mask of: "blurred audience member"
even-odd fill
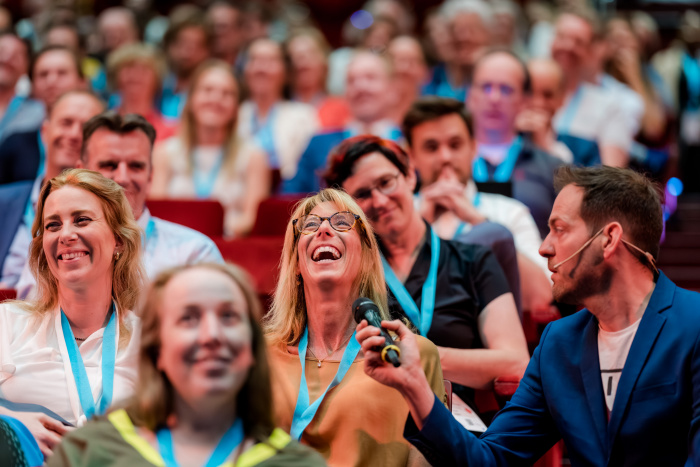
[[[525,60],[528,56],[528,52],[525,46],[522,35],[521,26],[524,20],[524,15],[522,10],[517,4],[510,0],[497,0],[492,3],[493,13],[493,30],[491,34],[491,42],[492,46],[507,48],[513,51],[521,60]]]
[[[294,32],[286,43],[286,52],[291,64],[290,77],[291,95],[293,100],[313,105],[316,109],[321,130],[339,129],[345,126],[351,118],[350,110],[346,101],[342,98],[328,95],[326,91],[326,86],[328,67],[328,56],[330,52],[330,47],[324,36],[318,29],[306,28]]]
[[[315,108],[308,104],[286,100],[285,89],[287,82],[287,71],[283,49],[280,43],[264,38],[253,41],[248,50],[248,59],[245,69],[245,80],[249,95],[247,100],[241,104],[239,114],[238,135],[245,140],[254,139],[258,146],[262,148],[267,155],[269,167],[275,170],[279,170],[282,180],[291,179],[297,171],[297,163],[309,140],[319,127]]]
[[[0,360],[4,368],[0,378],[0,416],[12,418],[26,427],[32,436],[28,451],[47,460],[63,436],[95,415],[104,415],[112,405],[118,405],[133,395],[137,381],[137,352],[140,335],[140,321],[134,312],[145,279],[142,267],[141,235],[123,191],[117,184],[92,171],[73,169],[47,181],[39,194],[36,217],[32,225],[29,265],[38,285],[37,300],[8,302],[0,306]]]
[[[244,272],[233,266],[204,264],[199,266],[171,269],[158,276],[148,292],[142,312],[143,330],[138,358],[139,378],[134,397],[125,408],[113,411],[106,417],[68,435],[47,464],[53,467],[81,466],[86,464],[105,466],[125,463],[133,467],[153,465],[301,465],[315,467],[325,465],[318,454],[293,442],[288,434],[275,427],[271,402],[270,374],[265,348],[265,340],[257,320],[261,313],[257,297]]]
[[[454,50],[454,43],[452,35],[449,29],[449,22],[442,13],[439,7],[433,7],[426,15],[424,23],[425,35],[425,49],[427,58],[431,66],[448,63],[453,60]]]
[[[424,53],[420,42],[411,36],[399,36],[391,41],[387,50],[388,54],[392,61],[394,86],[396,94],[396,103],[392,119],[397,122],[401,122],[413,102],[418,99],[428,79],[429,74]]]
[[[33,96],[40,102],[44,104],[46,109],[51,109],[59,97],[66,92],[84,88],[84,82],[77,57],[72,50],[59,46],[49,46],[39,51],[35,57],[29,71],[29,76],[33,84]],[[42,139],[41,132],[41,123],[34,129],[15,133],[6,138],[0,145],[0,183],[7,183],[25,180],[33,180],[38,176],[42,176],[45,164],[45,143]]]
[[[395,141],[401,140],[401,132],[395,122],[391,120],[392,112],[396,105],[396,95],[393,86],[393,67],[388,58],[368,51],[360,50],[353,57],[348,68],[346,97],[353,118],[344,129],[317,134],[310,141],[299,162],[295,177],[282,185],[282,191],[286,193],[308,193],[320,190],[321,174],[325,167],[329,152],[342,141],[352,136],[363,134],[371,134]]]
[[[528,2],[525,6],[525,13],[530,24],[527,46],[528,55],[532,58],[549,58],[551,54],[551,44],[554,37],[555,31],[553,23],[554,17],[553,6],[543,1],[536,0]]]
[[[213,35],[209,27],[201,16],[189,14],[183,19],[172,23],[165,35],[163,43],[171,73],[163,80],[160,112],[167,119],[177,119],[181,116],[193,74],[199,65],[210,57],[213,44]]]
[[[453,44],[453,53],[450,54],[451,60],[434,68],[430,83],[424,89],[423,94],[452,98],[464,102],[466,98],[471,81],[474,64],[480,55],[491,44],[491,34],[494,24],[493,10],[490,4],[482,0],[448,0],[441,6],[441,13],[444,18],[451,35]]]
[[[111,87],[116,93],[110,107],[115,107],[122,116],[131,113],[142,115],[156,129],[157,141],[167,139],[175,134],[175,125],[163,118],[156,106],[156,98],[160,91],[160,86],[166,74],[166,68],[165,61],[160,51],[153,46],[139,43],[124,46],[111,53],[107,60],[107,70]]]
[[[40,126],[45,114],[43,103],[16,93],[16,87],[19,79],[28,72],[30,51],[28,44],[12,33],[0,33],[0,143],[13,133],[35,129]]]
[[[482,56],[475,65],[472,87],[466,104],[474,118],[474,135],[476,146],[476,156],[472,162],[472,178],[477,182],[494,182],[510,184],[513,197],[527,206],[536,222],[543,239],[549,231],[548,219],[556,194],[553,187],[554,171],[562,162],[534,145],[530,133],[519,134],[515,122],[518,115],[530,97],[531,87],[530,78],[525,64],[512,52],[495,50]]]
[[[100,56],[103,62],[104,62],[109,54],[122,46],[138,42],[139,40],[139,32],[134,13],[130,9],[123,7],[111,7],[101,12],[98,18],[98,28],[102,42],[102,49]]]
[[[33,139],[37,144],[34,149],[34,157],[30,157],[30,153],[16,152],[21,158],[15,158],[15,167],[3,165],[0,174],[5,175],[6,169],[19,172],[23,164],[25,173],[32,178],[0,187],[0,243],[0,281],[5,287],[16,288],[26,264],[30,243],[32,239],[31,232],[40,191],[44,182],[60,175],[64,170],[76,167],[79,160],[82,141],[82,125],[93,116],[101,112],[104,107],[101,101],[94,95],[86,91],[70,91],[62,96],[55,102],[41,128],[41,136],[46,149],[44,170],[38,175],[41,160],[39,156],[41,147],[35,133]],[[3,153],[0,157],[5,158]]]
[[[10,11],[4,6],[0,6],[0,31],[11,31],[13,23],[12,19],[12,15]]]
[[[642,99],[643,110],[640,127],[630,151],[630,155],[635,163],[649,169],[655,174],[660,174],[669,156],[670,133],[673,108],[665,105],[664,98],[669,92],[659,88],[660,83],[654,84],[655,74],[649,73],[650,68],[643,54],[642,46],[629,19],[623,16],[610,20],[607,25],[607,45],[609,50],[607,68],[608,75],[626,85]]]
[[[520,274],[523,309],[535,312],[549,311],[552,297],[546,260],[537,254],[541,239],[537,226],[527,207],[517,200],[497,194],[478,192],[472,177],[472,164],[476,151],[476,143],[472,128],[472,119],[461,102],[451,99],[427,97],[415,102],[402,124],[409,147],[410,158],[421,180],[421,187],[417,201],[421,214],[432,226],[442,239],[459,239],[471,229],[487,220],[503,225],[512,233],[518,254],[517,262]]]
[[[245,19],[244,12],[241,7],[227,1],[216,1],[209,6],[207,13],[207,20],[211,26],[214,37],[213,48],[213,56],[224,61],[236,70],[241,52],[245,44],[246,39],[245,30]]]
[[[271,179],[266,157],[259,148],[237,134],[239,89],[230,67],[224,62],[211,60],[201,65],[192,78],[191,90],[186,102],[178,135],[159,144],[154,155],[154,174],[151,195],[157,197],[216,199],[225,207],[224,229],[227,236],[244,236],[253,226],[259,202],[269,195]]]
[[[552,57],[562,68],[566,81],[566,101],[555,116],[554,124],[558,135],[569,135],[596,142],[600,148],[601,162],[606,165],[626,167],[629,162],[629,151],[635,131],[631,128],[628,116],[624,114],[625,108],[618,103],[615,95],[585,81],[595,66],[595,54],[594,45],[602,33],[602,27],[594,14],[587,10],[568,9],[561,13],[556,22],[555,29],[555,37],[552,43]],[[575,154],[578,150],[571,142],[563,139]]]

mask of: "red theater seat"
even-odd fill
[[[5,300],[12,300],[17,298],[17,291],[14,289],[0,289],[0,302],[4,301]]]
[[[301,198],[297,196],[274,196],[262,201],[258,207],[255,223],[250,234],[251,237],[260,236],[284,236],[294,206]]]
[[[222,206],[218,201],[214,200],[172,199],[153,199],[147,201],[146,205],[153,216],[191,228],[200,232],[212,238],[223,237],[224,227],[224,210]]]

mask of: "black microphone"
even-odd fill
[[[365,297],[359,297],[352,305],[355,321],[359,324],[364,318],[372,326],[379,328],[382,336],[385,340],[385,344],[380,348],[375,349],[380,352],[383,361],[390,363],[395,367],[400,367],[400,350],[386,330],[381,325],[381,317],[377,305],[371,300]]]

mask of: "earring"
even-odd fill
[[[114,256],[115,257],[115,261],[118,261],[120,257],[120,253],[118,252],[116,252]]]
[[[296,282],[298,286],[299,285],[301,284],[303,279],[301,274],[297,274],[296,278]]]

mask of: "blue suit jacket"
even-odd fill
[[[23,216],[27,201],[31,193],[34,181],[24,181],[4,185],[0,185],[0,277],[2,274],[2,269],[7,255]]]
[[[601,159],[599,147],[596,141],[586,139],[566,134],[560,134],[556,136],[558,140],[566,145],[572,153],[574,158],[574,165],[586,167],[596,166],[601,164]]]
[[[486,433],[478,438],[462,428],[440,402],[436,402],[421,431],[417,430],[411,418],[407,423],[405,437],[420,450],[433,465],[496,465],[501,466],[530,465],[545,453],[554,443],[563,438],[572,464],[580,466],[665,466],[700,465],[700,298],[700,294],[678,288],[662,272],[634,339],[620,379],[612,412],[608,422],[599,365],[597,339],[599,323],[587,309],[552,323],[547,327],[513,398],[496,417]]]

